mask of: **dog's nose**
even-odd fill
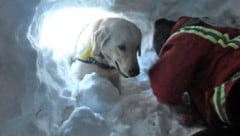
[[[136,67],[130,70],[129,71],[129,76],[133,77],[138,75],[139,73],[139,67]]]

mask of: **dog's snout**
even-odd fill
[[[132,77],[137,76],[139,73],[139,67],[136,67],[130,70],[129,71],[129,75]]]

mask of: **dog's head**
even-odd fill
[[[93,32],[93,54],[94,56],[98,56],[100,55],[104,57],[108,64],[116,68],[119,72],[119,73],[125,77],[133,77],[139,74],[139,67],[137,59],[137,53],[138,51],[140,55],[141,38],[142,38],[141,32],[138,27],[134,24],[124,19],[116,18],[106,18],[108,19],[103,19],[98,21],[94,27]]]

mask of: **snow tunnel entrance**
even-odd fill
[[[142,57],[139,62],[142,71],[139,77],[129,80],[124,80],[124,89],[122,90],[124,95],[120,96],[115,87],[108,81],[96,75],[92,75],[88,76],[82,80],[71,80],[69,70],[68,58],[74,51],[79,34],[86,24],[99,18],[112,16],[116,16],[113,12],[109,12],[98,8],[90,8],[74,6],[66,6],[59,8],[49,7],[46,5],[40,5],[37,10],[33,23],[30,27],[30,38],[33,42],[38,53],[37,66],[37,74],[40,80],[46,84],[39,91],[39,98],[42,102],[44,106],[39,110],[41,114],[47,111],[46,116],[54,116],[56,126],[46,118],[46,122],[53,126],[57,131],[53,134],[66,135],[79,135],[120,136],[129,136],[133,135],[144,136],[149,134],[158,135],[169,133],[169,129],[164,129],[169,126],[175,126],[172,132],[184,135],[193,131],[184,128],[171,119],[173,115],[169,113],[169,109],[163,105],[159,105],[156,99],[152,93],[147,75],[147,71],[153,63],[157,56],[153,54],[153,51],[148,50],[152,43],[152,38],[153,22],[142,13],[125,13],[140,27],[143,33],[142,45]],[[161,124],[165,124],[166,127],[159,128]],[[43,95],[46,99],[42,100]],[[116,15],[121,16],[121,13]],[[94,134],[89,134],[91,132]]]
[[[68,93],[72,93],[72,90],[76,90],[77,85],[79,81],[75,78],[70,77],[70,67],[69,63],[72,56],[74,56],[76,45],[78,41],[79,36],[86,26],[90,23],[100,18],[107,17],[112,17],[117,15],[108,11],[100,8],[75,6],[66,6],[62,4],[63,6],[54,7],[46,9],[40,9],[45,6],[40,6],[37,11],[32,24],[30,27],[29,35],[35,46],[38,51],[38,59],[37,63],[38,69],[38,76],[43,82],[47,82],[53,84],[57,89],[62,90],[69,90]]]
[[[30,37],[39,53],[38,62],[38,75],[42,81],[49,82],[53,82],[56,88],[64,88],[72,93],[72,90],[76,90],[77,85],[79,81],[78,79],[70,77],[71,75],[71,71],[69,63],[72,56],[74,56],[76,46],[79,40],[79,36],[86,26],[96,20],[102,18],[111,17],[115,17],[126,18],[134,23],[142,30],[144,37],[142,40],[142,50],[147,49],[145,45],[150,45],[152,37],[152,27],[147,20],[147,18],[143,17],[142,13],[132,13],[129,15],[114,12],[105,8],[100,8],[83,6],[67,6],[63,3],[62,6],[52,7],[46,9],[44,5],[40,5],[36,13],[33,23],[30,27]],[[147,60],[143,60],[143,62],[139,59],[140,66],[144,72],[139,72],[145,75],[137,76],[143,80],[147,80],[146,71],[153,61],[155,56],[151,55],[151,61]],[[143,55],[146,52],[142,51]],[[140,64],[145,63],[144,65]]]

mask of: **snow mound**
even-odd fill
[[[91,109],[87,107],[83,106],[82,106],[75,109],[67,120],[63,122],[62,126],[59,129],[58,135],[61,136],[108,136],[110,132],[102,116],[96,113],[93,113]]]

